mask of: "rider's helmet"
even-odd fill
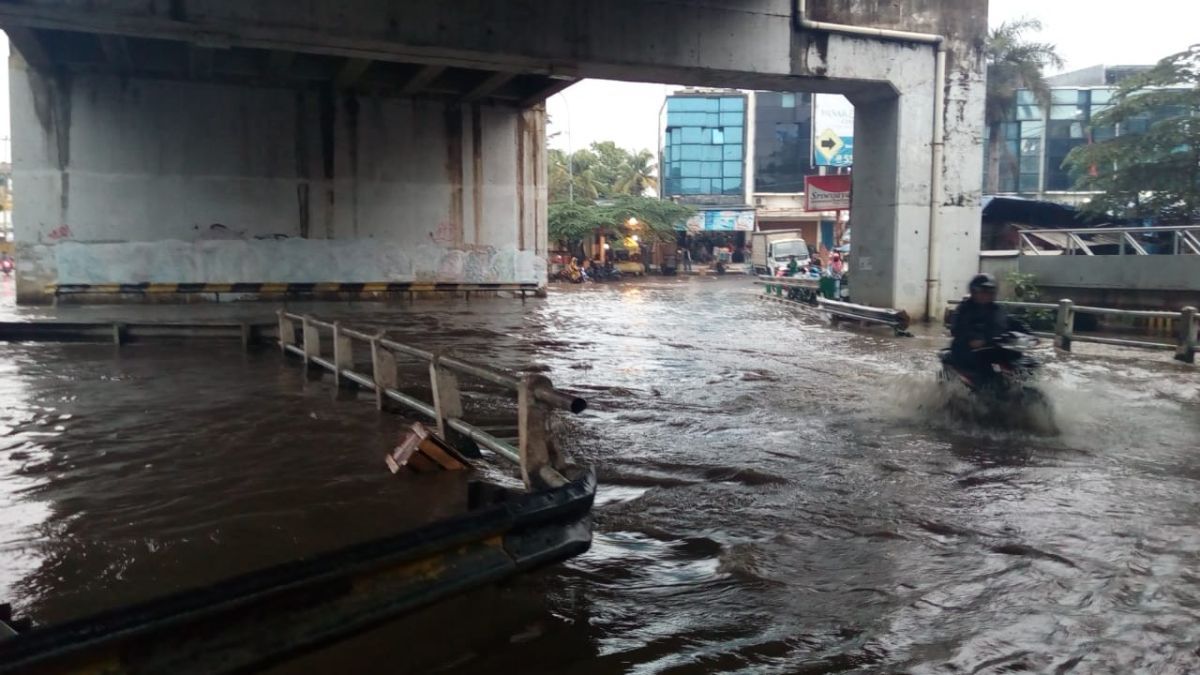
[[[971,279],[969,286],[969,290],[973,292],[978,289],[997,290],[997,284],[994,277],[990,274],[984,273],[980,273]]]

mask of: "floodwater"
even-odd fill
[[[1196,672],[1200,658],[1200,373],[1157,353],[1084,346],[1074,355],[1041,354],[1060,433],[962,420],[933,381],[937,330],[908,339],[872,330],[835,329],[801,310],[759,301],[748,280],[687,278],[555,289],[545,300],[317,306],[312,311],[389,329],[407,341],[513,367],[530,366],[590,398],[590,411],[562,422],[564,443],[577,459],[595,465],[600,479],[594,543],[589,554],[534,575],[468,595],[278,669],[282,672],[617,673],[995,673],[1021,671],[1059,673]],[[234,346],[16,345],[0,354],[0,491],[6,502],[0,532],[0,594],[37,621],[58,620],[387,532],[399,523],[418,522],[431,491],[455,491],[389,475],[380,459],[405,420],[376,413],[369,402],[337,400],[328,382],[310,382],[272,350],[244,355]],[[468,404],[498,411],[480,392]]]

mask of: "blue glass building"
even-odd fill
[[[683,203],[702,205],[743,205],[748,203],[746,176],[747,172],[747,95],[737,91],[698,92],[684,91],[668,96],[663,108],[661,157],[661,193],[664,198],[674,198]]]

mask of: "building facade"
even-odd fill
[[[726,241],[735,251],[745,243],[744,231],[800,229],[808,242],[835,245],[834,214],[806,211],[804,195],[806,177],[826,172],[849,171],[848,167],[836,168],[819,166],[813,140],[826,129],[818,129],[814,116],[816,96],[810,93],[687,89],[669,95],[663,105],[660,123],[660,196],[696,207],[698,214],[687,223],[688,232],[719,242]],[[732,232],[734,236],[720,237],[719,232]]]
[[[1073,189],[1077,178],[1063,163],[1072,148],[1091,142],[1097,142],[1128,133],[1143,133],[1157,119],[1152,114],[1119,126],[1097,126],[1092,123],[1095,117],[1111,107],[1111,101],[1121,80],[1150,66],[1095,66],[1047,78],[1051,86],[1049,107],[1040,105],[1031,90],[1018,90],[1011,121],[1000,124],[997,129],[1002,136],[1001,140],[991,138],[992,128],[986,131],[984,184],[987,192],[1075,204],[1087,201],[1091,194]]]
[[[680,202],[700,206],[745,206],[749,203],[748,164],[748,106],[749,97],[746,93],[730,90],[683,90],[667,97],[662,110],[661,139],[662,195]]]

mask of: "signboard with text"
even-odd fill
[[[708,210],[697,212],[687,220],[682,229],[694,233],[704,231],[753,231],[755,226],[755,210]]]
[[[828,94],[816,94],[813,103],[813,145],[814,165],[819,166],[850,167],[853,163],[854,107],[844,96]]]
[[[851,185],[851,174],[815,176],[805,176],[805,210],[810,211],[829,211],[846,210],[850,208]]]

